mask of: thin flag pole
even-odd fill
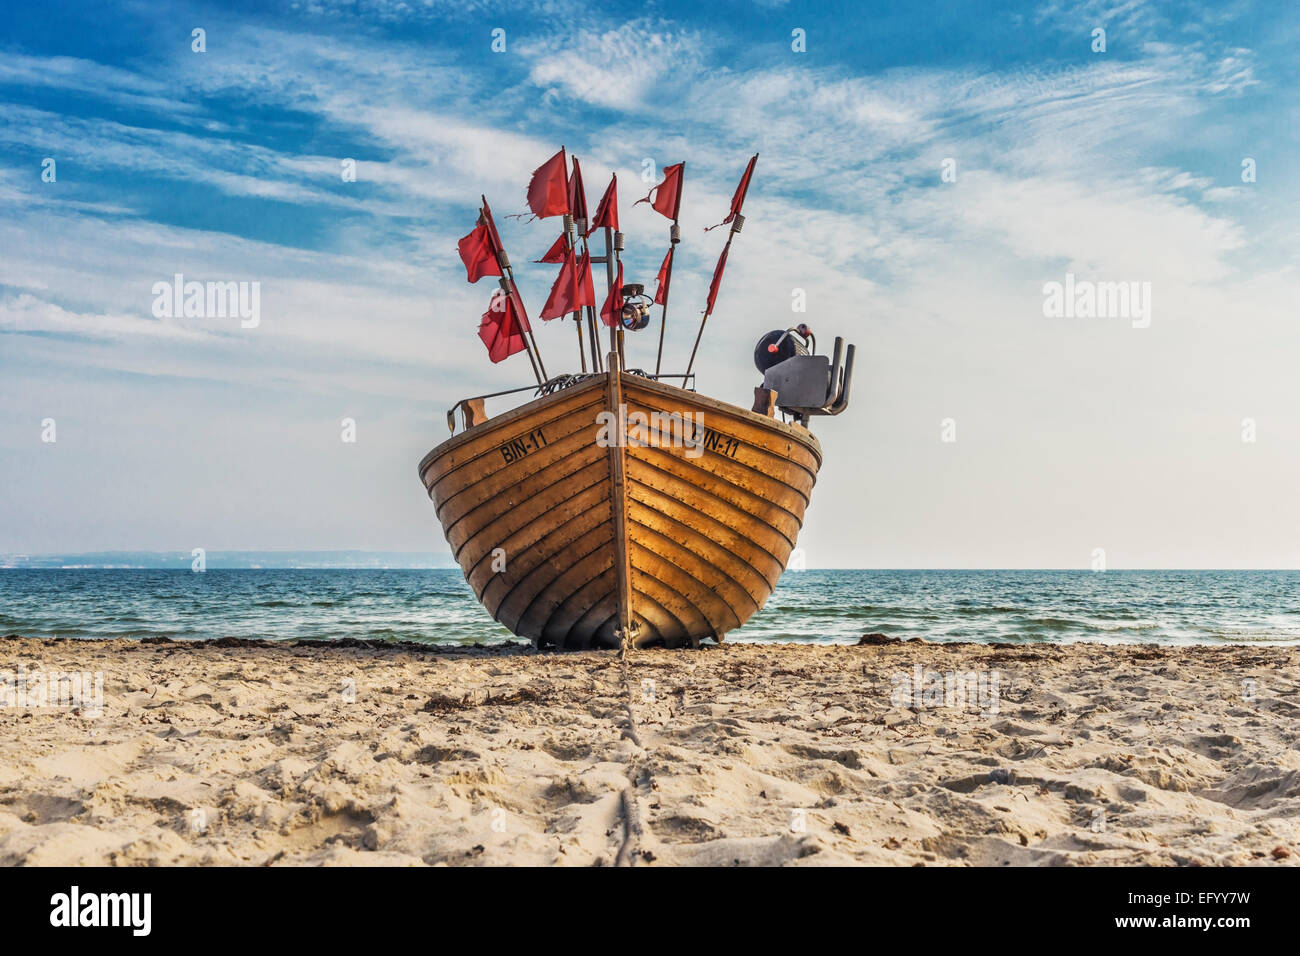
[[[700,326],[685,373],[684,383],[689,378],[707,320],[711,312],[711,308],[703,314]],[[723,261],[728,254],[732,240],[743,224],[743,217],[737,215],[728,236],[728,240],[720,257]]]
[[[680,240],[679,218],[686,163],[684,162],[664,168],[665,177],[663,182],[654,187],[646,197],[633,205],[650,201],[650,196],[655,195],[653,209],[671,219],[670,236],[669,270],[664,281],[670,289],[671,271],[672,265],[675,260],[675,246]],[[656,193],[669,183],[669,169],[676,169],[674,184],[676,192],[674,197],[671,217],[658,207],[658,203],[663,197]],[[665,299],[662,304],[661,323],[655,370],[656,377],[661,373],[662,356],[665,339],[668,293],[665,288]]]
[[[546,380],[544,373],[539,371],[538,362],[534,358],[533,348],[535,348],[535,342],[532,348],[526,348],[526,352],[529,356],[532,367],[539,386],[544,385]],[[524,344],[528,344],[529,339],[526,335]],[[528,333],[531,335],[531,326],[529,325]]]
[[[528,345],[528,337],[525,333],[524,340],[524,351],[528,353],[528,362],[533,368],[533,375],[537,377],[537,385],[546,385],[546,380],[542,377],[542,373],[537,371],[537,359],[533,359],[533,346]],[[513,293],[516,299],[511,299],[511,285],[503,275],[500,279],[500,290],[506,299],[506,310],[510,311],[513,302],[517,302],[517,293]]]
[[[749,162],[733,197],[729,215],[719,224],[730,223],[728,238],[715,270],[714,281],[720,284],[721,276],[716,270],[724,267],[733,239],[742,229],[745,220],[741,210],[759,154],[755,153]],[[686,377],[690,375],[704,328],[713,306],[709,303],[703,316],[697,336],[686,371]],[[710,300],[716,291],[711,283]],[[687,378],[682,380],[684,387]]]
[[[585,184],[574,189],[574,179],[580,179],[580,165],[578,156],[574,155],[571,158],[573,172],[569,180],[570,213],[566,218],[566,232],[569,237],[569,244],[576,259],[578,246],[577,239],[581,237],[584,258],[587,262],[590,270],[590,255],[586,235],[588,223],[585,190]],[[592,371],[599,372],[601,368],[600,363],[598,338],[594,306],[588,305],[579,308],[573,313],[575,321],[580,331],[582,321],[586,320],[591,340]],[[583,215],[582,219],[577,219],[574,200],[580,198]],[[582,372],[587,372],[585,351],[582,358]],[[583,287],[585,287],[588,276],[582,276]],[[575,293],[577,289],[577,279],[575,275]],[[578,337],[581,343],[581,330]]]
[[[585,307],[591,341],[592,367],[594,372],[602,371],[599,353],[599,339],[596,321],[595,308],[591,306]],[[590,256],[587,238],[583,234],[582,243],[584,256],[590,264]]]
[[[548,378],[531,327],[531,322],[527,322],[525,333],[525,342],[532,345],[529,350],[530,360],[534,360],[534,370],[539,385],[543,385]],[[501,286],[508,296],[512,294],[517,298],[519,297],[508,258],[502,249],[501,256],[504,260],[502,264],[508,275],[508,282],[504,276],[501,281]]]
[[[538,363],[534,357],[533,348],[529,344],[528,335],[524,335],[524,341],[529,359],[539,386],[544,384],[545,380],[542,374],[538,369]],[[500,280],[500,286],[508,301],[512,294],[511,289],[511,285],[504,276]]]
[[[617,257],[615,246],[613,228],[605,225],[604,232],[606,253],[605,260],[607,268],[607,287],[612,290],[615,279],[614,265]],[[615,327],[611,326],[609,331],[610,345],[610,354],[619,356],[621,367],[622,361]]]
[[[498,261],[506,275],[501,278],[501,287],[508,296],[512,294],[518,297],[518,292],[509,258],[500,241],[494,223],[487,212],[489,208],[485,195],[481,195],[483,206],[480,211],[488,220],[492,235],[496,237],[498,244],[497,255]],[[549,378],[547,374],[529,322],[525,332],[525,344],[529,346],[529,353],[539,385],[543,385]]]
[[[586,311],[588,324],[591,332],[594,372],[602,372],[604,367],[599,364],[599,342],[595,311],[594,306],[586,306]]]
[[[605,254],[601,259],[606,266],[607,276],[607,295],[613,288],[615,280],[614,262],[615,256],[613,247],[612,228],[607,226],[602,228],[605,242]],[[597,361],[597,371],[604,371],[603,365],[599,364],[598,331],[596,312],[593,307],[591,322],[591,328],[593,343],[592,347]],[[586,247],[587,239],[584,235],[584,251]]]
[[[587,372],[586,349],[584,345],[582,327],[582,309],[574,309],[572,316],[575,323],[579,347],[581,372],[585,374]],[[571,214],[565,214],[563,221],[567,244],[570,254],[576,256],[576,246],[574,226],[575,220]],[[572,278],[576,281],[576,274]]]
[[[670,247],[669,262],[661,316],[661,325],[655,371],[656,379],[659,375],[661,370],[661,363],[664,346],[668,303],[671,287],[671,274],[675,259],[675,248],[680,240],[680,229],[678,223],[675,219],[670,228]]]

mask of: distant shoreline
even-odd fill
[[[363,551],[347,549],[319,551],[283,550],[279,551],[217,550],[195,549],[191,551],[123,551],[55,552],[44,554],[0,553],[0,570],[192,570],[201,553],[203,570],[429,570],[452,569],[457,567],[451,555],[425,552]]]

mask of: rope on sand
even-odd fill
[[[619,653],[621,674],[625,699],[626,720],[622,735],[632,742],[637,751],[628,761],[627,769],[628,783],[622,791],[620,803],[623,815],[624,835],[615,859],[615,866],[632,866],[634,854],[645,833],[643,817],[637,795],[637,782],[639,777],[649,782],[650,772],[645,760],[646,749],[641,739],[635,710],[628,658],[630,641],[625,635]]]
[[[615,867],[627,867],[632,865],[632,855],[643,834],[640,810],[633,787],[630,782],[621,793],[621,804],[624,816],[624,838],[618,850],[615,861]]]

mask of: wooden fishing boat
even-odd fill
[[[709,636],[719,641],[763,606],[785,568],[797,538],[822,459],[821,446],[809,430],[634,374],[609,370],[470,428],[429,452],[419,470],[455,556],[476,596],[496,620],[518,635],[561,648],[619,646],[625,633],[633,646],[695,644]],[[631,435],[627,441],[609,440],[610,430]]]
[[[684,375],[655,375],[625,367],[623,332],[646,327],[650,300],[638,285],[623,285],[616,209],[605,225],[605,262],[610,292],[601,317],[610,328],[610,352],[601,360],[592,296],[573,310],[584,372],[547,378],[514,286],[510,266],[484,198],[478,226],[460,245],[471,282],[482,274],[499,275],[507,299],[499,317],[486,314],[480,332],[492,359],[527,350],[537,379],[536,399],[490,418],[482,397],[460,401],[447,416],[453,436],[423,457],[418,471],[455,557],[475,595],[493,617],[515,634],[555,648],[696,646],[707,637],[720,641],[764,606],[791,558],[822,460],[822,447],[807,427],[810,416],[839,414],[847,405],[854,346],[840,367],[841,340],[837,339],[833,359],[815,355],[815,340],[806,326],[771,332],[760,341],[754,359],[764,378],[751,411],[687,389],[695,351]],[[577,302],[580,285],[574,267],[579,236],[586,263],[586,211],[578,178],[581,217],[565,212],[565,231],[552,249],[568,254],[546,309],[567,281],[571,295],[557,310]],[[730,234],[715,271],[705,321],[712,309],[728,248],[744,221],[739,211],[757,157],[752,159],[733,201]],[[563,150],[535,175],[528,202],[538,216],[551,215],[537,178],[565,165]],[[680,235],[676,223],[682,167],[677,167],[676,200],[656,209],[673,220],[673,250]],[[591,373],[582,341],[583,307],[591,338]],[[656,302],[667,308],[667,280],[662,269]],[[575,195],[570,177],[565,207],[574,209]],[[596,215],[601,225],[613,182]],[[457,409],[465,430],[455,435]]]

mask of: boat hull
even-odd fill
[[[497,622],[542,646],[565,648],[618,647],[626,637],[632,646],[693,646],[709,636],[719,641],[758,611],[770,596],[793,551],[821,461],[821,446],[808,430],[629,373],[605,373],[469,428],[426,454],[418,469],[452,551],[476,596]]]

